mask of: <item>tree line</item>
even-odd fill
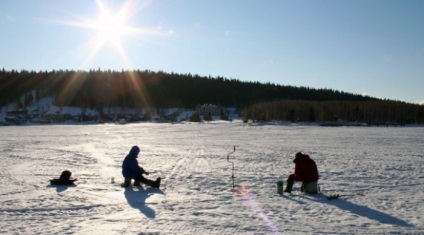
[[[294,100],[280,100],[278,101],[273,101],[257,103],[249,106],[245,111],[245,117],[250,119],[266,121],[283,120],[293,122],[337,122],[366,123],[370,125],[400,125],[416,123],[424,123],[424,106],[420,105],[410,104],[398,101],[382,100],[356,101],[348,101],[344,100],[332,101],[316,101]]]
[[[220,77],[203,76],[188,74],[167,73],[162,71],[155,72],[150,70],[114,71],[109,70],[105,71],[98,70],[80,71],[67,70],[39,71],[13,70],[7,71],[3,68],[0,72],[0,106],[13,103],[22,108],[47,96],[54,97],[54,105],[61,107],[66,106],[71,106],[101,110],[106,107],[117,107],[143,109],[176,107],[183,108],[193,108],[200,104],[213,104],[241,109],[245,109],[246,118],[274,120],[302,120],[306,119],[325,120],[333,119],[335,115],[346,116],[355,120],[352,116],[360,117],[359,112],[366,119],[362,111],[363,106],[373,106],[378,107],[384,104],[390,106],[411,107],[415,116],[410,118],[404,117],[408,120],[420,120],[419,116],[423,106],[409,104],[401,102],[380,100],[376,98],[329,89],[318,89],[280,85],[271,83],[248,82]],[[404,112],[404,110],[391,108],[389,112],[383,109],[381,114],[371,116],[391,120],[392,113]],[[344,107],[348,103],[355,103],[343,112],[340,106]]]

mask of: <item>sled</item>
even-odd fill
[[[77,179],[73,179],[65,180],[59,179],[55,178],[57,179],[51,179],[50,182],[51,185],[74,185],[74,182],[78,180]]]

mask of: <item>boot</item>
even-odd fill
[[[124,184],[123,182],[122,187],[129,187],[131,184],[131,179],[125,179]]]
[[[157,183],[158,185],[158,180],[159,178],[155,181],[145,178],[142,175],[140,176],[139,177],[135,179],[135,183],[134,184],[135,186],[137,182],[139,186],[140,184],[140,182],[146,185],[151,187],[158,188]],[[159,179],[159,183],[160,185],[160,181]]]
[[[284,192],[289,193],[291,193],[294,182],[295,181],[287,181],[286,190],[285,188]]]
[[[138,180],[134,180],[134,182],[133,186],[138,186],[136,187],[141,186],[140,181]]]

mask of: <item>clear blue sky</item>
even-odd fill
[[[328,88],[358,94],[366,94],[374,97],[401,100],[409,102],[424,102],[424,1],[420,0],[226,0],[144,0],[131,2],[114,0],[0,0],[0,68],[20,70],[98,69],[107,70],[135,69],[218,76],[246,81],[269,82],[284,85],[302,86],[316,88]],[[108,11],[111,16],[121,9],[125,18],[118,24],[115,16],[106,25],[97,22]]]

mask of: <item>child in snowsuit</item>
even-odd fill
[[[303,154],[300,152],[298,152],[295,157],[294,161],[295,165],[295,169],[294,174],[292,174],[288,177],[286,189],[283,191],[286,192],[291,193],[292,188],[295,181],[302,181],[301,191],[308,193],[317,193],[318,191],[317,187],[317,182],[319,178],[317,167],[315,161],[310,158],[309,155]]]
[[[137,158],[140,151],[139,147],[137,146],[133,146],[130,151],[129,153],[125,158],[122,165],[122,175],[124,176],[125,180],[123,187],[127,187],[131,185],[131,180],[134,179],[134,186],[140,186],[140,182],[147,185],[155,188],[159,188],[161,179],[160,177],[155,181],[148,179],[143,176],[143,174],[148,175],[150,174],[147,172],[141,167],[138,164]]]

